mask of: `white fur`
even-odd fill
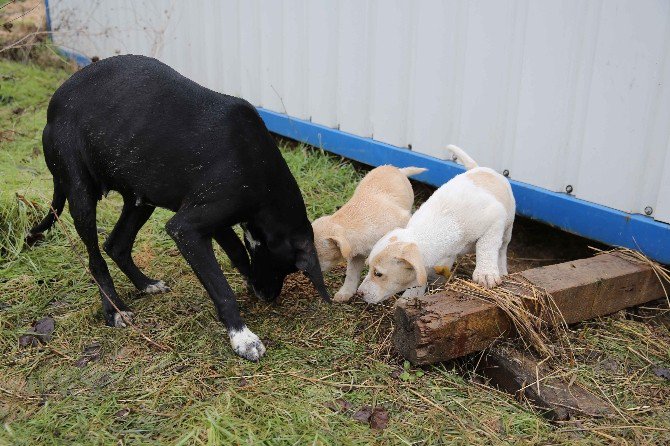
[[[114,314],[114,326],[118,328],[123,328],[127,327],[126,320],[130,322],[131,322],[134,315],[132,312],[126,311],[122,311]]]
[[[506,251],[510,240],[515,211],[514,199],[508,180],[491,169],[483,167],[475,167],[457,176],[438,189],[413,215],[405,228],[392,230],[374,245],[369,257],[369,262],[372,266],[375,257],[393,242],[413,243],[418,246],[428,278],[436,277],[433,266],[445,266],[451,268],[457,256],[476,249],[476,266],[473,276],[473,280],[487,287],[492,287],[501,283],[501,275],[507,274]],[[382,289],[381,285],[373,281],[370,271],[358,290],[366,302],[377,304],[403,289]],[[469,177],[475,172],[486,172],[493,175],[493,181],[504,183],[504,190],[510,195],[502,202],[489,190],[474,183]],[[422,295],[426,288],[419,287],[407,292],[407,296]],[[420,285],[415,281],[410,287],[416,287]],[[469,158],[468,163],[475,163]]]
[[[146,293],[151,294],[155,294],[167,292],[171,291],[171,289],[161,280],[154,284],[152,284],[146,287],[143,291]]]
[[[260,246],[261,242],[254,239],[251,234],[248,230],[244,230],[244,234],[249,244],[252,249],[257,248],[255,247]]]
[[[265,347],[258,337],[250,330],[245,326],[239,331],[231,330],[229,334],[231,345],[236,354],[251,361],[257,361],[264,355],[266,350]]]

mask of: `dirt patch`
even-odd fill
[[[155,253],[153,247],[150,243],[141,243],[140,249],[136,249],[136,252],[133,256],[135,262],[139,268],[144,269],[148,269],[155,257]]]

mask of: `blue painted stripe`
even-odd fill
[[[621,246],[639,250],[649,257],[662,263],[670,264],[670,225],[656,221],[652,218],[636,214],[630,214],[597,204],[584,201],[563,193],[557,193],[528,184],[512,180],[511,184],[516,201],[518,214],[552,225],[566,231],[613,246]],[[399,167],[414,166],[426,167],[430,169],[414,178],[438,187],[465,170],[460,165],[373,140],[365,138],[261,108],[257,108],[270,131],[281,135],[369,165],[392,164]]]
[[[52,30],[50,9],[49,0],[44,0],[46,15],[46,30],[49,32],[53,31]]]
[[[78,66],[82,67],[91,64],[91,59],[77,52],[66,49],[62,47],[57,47],[57,51],[65,57],[76,62]]]

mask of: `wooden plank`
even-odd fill
[[[568,383],[563,379],[555,376],[550,369],[540,364],[531,357],[509,346],[496,346],[489,350],[480,364],[479,372],[489,379],[490,383],[514,395],[520,401],[527,399],[536,407],[543,411],[545,416],[555,421],[567,420],[576,415],[585,415],[593,417],[600,417],[614,415],[614,410],[611,405],[577,385]]]
[[[393,338],[396,349],[413,364],[430,364],[455,358],[484,349],[496,339],[513,334],[513,327],[508,317],[493,304],[451,291],[408,300],[398,300],[395,312],[395,326]],[[566,322],[573,323],[612,313],[622,309],[664,297],[662,285],[650,266],[625,259],[613,252],[579,260],[523,271],[522,275],[533,284],[547,290],[553,297]]]
[[[625,308],[648,302],[664,296],[661,282],[649,265],[631,261],[615,254],[602,254],[590,258],[527,270],[521,273],[527,279],[536,286],[544,289],[552,295],[566,322],[570,324],[600,316],[610,314]]]

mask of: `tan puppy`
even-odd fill
[[[473,274],[473,280],[484,287],[491,288],[501,284],[501,276],[507,274],[507,247],[510,241],[515,213],[515,201],[509,181],[502,175],[487,167],[480,167],[461,149],[455,146],[447,146],[464,164],[467,171],[455,177],[438,189],[413,215],[405,228],[394,230],[388,233],[375,244],[369,257],[370,271],[357,291],[367,303],[379,303],[400,291],[407,290],[403,296],[418,296],[424,293],[429,278],[433,278],[438,274],[447,274],[458,255],[476,250],[476,267]]]
[[[356,291],[366,259],[375,243],[389,231],[405,226],[409,220],[414,199],[413,189],[407,177],[419,174],[428,169],[413,167],[398,168],[388,165],[375,168],[366,175],[359,184],[350,200],[332,215],[320,217],[313,222],[314,240],[322,271],[326,272],[339,262],[347,261],[347,270],[344,284],[334,297],[335,302],[347,302]]]

